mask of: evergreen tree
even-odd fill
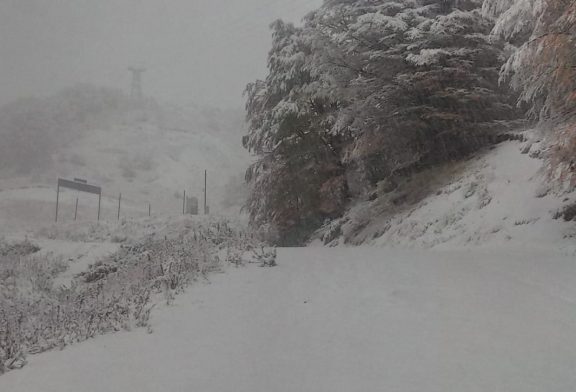
[[[484,12],[489,16],[496,18],[495,35],[506,40],[513,45],[513,52],[502,70],[502,79],[510,82],[512,86],[520,92],[520,101],[531,105],[531,113],[534,117],[544,120],[555,118],[564,118],[574,116],[576,107],[576,52],[575,46],[576,36],[576,3],[571,1],[557,0],[486,0],[484,4]]]
[[[258,155],[258,161],[250,167],[247,173],[247,179],[252,189],[247,205],[254,225],[271,225],[279,230],[284,245],[302,242],[326,217],[334,216],[340,210],[346,195],[345,182],[334,180],[344,173],[339,160],[337,140],[329,133],[332,127],[330,113],[338,109],[338,103],[330,101],[322,92],[322,81],[312,75],[308,62],[312,48],[301,30],[277,20],[273,25],[273,46],[269,56],[269,77],[264,81],[258,81],[249,85],[246,90],[248,119],[250,132],[243,140],[244,146]],[[340,200],[333,203],[324,203],[323,199]]]
[[[552,147],[549,151],[550,172],[562,187],[569,190],[576,188],[576,7],[576,3],[572,1],[556,0],[486,0],[484,4],[484,13],[497,19],[493,34],[507,40],[511,46],[511,54],[502,70],[502,80],[510,83],[519,93],[519,104],[528,104],[532,117],[552,124],[555,131],[551,138]]]
[[[244,145],[258,156],[258,161],[249,169],[247,178],[253,190],[247,206],[254,223],[271,225],[292,243],[301,241],[324,221],[342,213],[349,198],[365,195],[381,180],[394,178],[446,160],[457,159],[497,139],[502,123],[515,117],[508,91],[498,86],[498,73],[504,59],[501,44],[491,41],[492,22],[481,14],[481,0],[415,0],[398,2],[367,0],[326,0],[323,6],[308,16],[302,29],[279,21],[273,24],[273,46],[269,56],[269,74],[266,80],[250,84],[247,89],[247,106],[249,133],[244,139]]]

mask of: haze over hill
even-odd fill
[[[111,212],[119,194],[123,194],[124,216],[141,216],[148,213],[149,204],[155,214],[175,215],[181,213],[183,192],[202,200],[204,185],[204,171],[208,170],[208,203],[216,213],[232,208],[238,211],[243,202],[242,175],[250,156],[242,149],[240,141],[243,133],[243,112],[229,109],[161,104],[153,100],[135,102],[119,91],[86,85],[79,85],[47,98],[18,101],[0,109],[0,133],[4,141],[0,147],[0,177],[2,184],[0,193],[1,217],[4,221],[19,226],[16,221],[47,222],[53,219],[54,189],[57,178],[80,178],[102,187],[104,193],[105,219],[117,215]],[[94,219],[96,199],[85,195],[80,197],[80,219]],[[77,194],[73,192],[64,192],[62,196],[62,219],[71,219]]]
[[[0,2],[0,54],[4,60],[0,72],[0,176],[2,189],[0,219],[15,225],[21,217],[32,223],[39,215],[44,223],[51,214],[49,204],[54,202],[53,190],[36,186],[53,186],[57,176],[81,177],[104,187],[108,204],[122,192],[127,208],[132,200],[139,214],[147,211],[146,204],[151,203],[153,211],[174,214],[181,212],[180,201],[185,188],[195,196],[202,197],[204,169],[209,169],[209,203],[215,212],[233,206],[236,212],[244,197],[242,178],[250,158],[240,145],[244,132],[243,89],[251,79],[264,76],[270,42],[269,23],[280,17],[297,22],[322,1],[318,0],[281,1],[251,0],[240,2],[221,0],[208,2],[176,0],[165,3],[149,0],[62,1],[58,2],[8,0]],[[136,108],[124,94],[130,92],[130,75],[127,69],[132,66],[146,67],[142,82],[143,93],[147,100],[145,111]],[[80,217],[86,217],[93,207],[91,198],[80,202]],[[65,195],[64,203],[74,203],[75,195]],[[18,205],[2,202],[7,197]],[[12,188],[33,187],[25,191]]]

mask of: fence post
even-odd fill
[[[183,196],[183,201],[182,214],[185,215],[186,198],[186,192],[184,189]]]
[[[97,221],[100,221],[101,205],[101,191],[99,194],[98,208],[98,212]]]
[[[58,181],[57,190],[56,208],[55,217],[55,222],[58,222],[58,218],[59,200],[59,195],[60,181]]]
[[[77,197],[76,199],[75,208],[74,221],[78,220],[77,219],[78,205],[79,198]]]
[[[120,192],[119,196],[118,205],[118,211],[117,218],[118,220],[120,219],[121,203],[122,195]]]

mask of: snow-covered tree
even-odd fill
[[[497,18],[494,33],[514,45],[513,52],[503,68],[502,73],[503,80],[508,80],[514,88],[520,92],[520,100],[531,104],[533,116],[542,119],[570,116],[574,114],[576,107],[576,3],[572,1],[558,0],[486,0],[483,8],[486,15]]]
[[[338,104],[323,93],[323,81],[312,75],[309,65],[311,47],[302,30],[278,20],[273,25],[273,46],[269,56],[270,73],[267,79],[250,84],[247,88],[247,108],[250,132],[243,140],[244,146],[258,155],[260,159],[248,170],[247,179],[251,186],[251,193],[247,206],[254,222],[259,225],[272,223],[280,231],[285,242],[292,243],[302,241],[310,232],[309,228],[317,227],[325,216],[331,216],[336,212],[332,206],[322,206],[323,194],[330,192],[343,200],[347,197],[343,182],[333,180],[342,175],[343,169],[339,161],[337,141],[330,132],[332,127],[330,114],[338,109]],[[339,201],[337,211],[341,210]]]
[[[326,0],[323,6],[306,17],[304,27],[298,28],[279,21],[274,24],[274,42],[269,57],[269,74],[266,80],[250,84],[247,89],[247,108],[250,130],[243,143],[260,158],[247,173],[253,191],[247,207],[257,224],[269,223],[277,227],[283,236],[295,229],[298,239],[326,219],[342,213],[348,197],[366,194],[381,180],[405,174],[432,164],[461,157],[494,140],[502,121],[511,119],[515,114],[506,90],[498,86],[498,73],[503,61],[502,45],[491,41],[492,22],[481,13],[481,0],[414,0],[397,2],[382,0]]]
[[[576,2],[563,0],[485,0],[483,9],[485,14],[496,19],[494,31],[495,36],[505,39],[511,44],[511,55],[502,70],[502,80],[510,83],[513,88],[518,90],[520,102],[529,105],[532,117],[554,124],[555,133],[551,143],[553,147],[550,151],[551,172],[561,183],[569,188],[576,187],[576,85]]]
[[[497,84],[498,72],[502,60],[500,45],[490,41],[491,22],[481,15],[479,1],[408,1],[404,2],[374,1],[330,1],[309,21],[321,32],[322,38],[320,46],[331,50],[320,51],[318,67],[328,66],[327,72],[333,74],[336,67],[348,72],[342,85],[350,105],[340,111],[341,117],[337,123],[355,134],[355,142],[348,157],[372,183],[388,176],[426,164],[455,158],[474,150],[493,137],[494,119],[508,119],[513,113],[508,96]]]

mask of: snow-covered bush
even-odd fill
[[[0,256],[4,257],[11,256],[23,256],[31,254],[36,253],[40,250],[39,246],[27,240],[21,242],[11,243],[7,243],[0,239]]]
[[[496,24],[493,33],[496,38],[508,40],[510,55],[501,72],[501,80],[508,83],[519,92],[519,103],[528,106],[533,118],[552,125],[554,133],[550,138],[549,143],[552,147],[546,157],[549,158],[551,177],[558,182],[563,190],[576,189],[576,124],[576,2],[560,0],[485,0],[483,9],[485,14],[496,19]]]
[[[48,257],[36,257],[32,254],[0,253],[0,372],[23,366],[27,354],[32,354],[86,340],[100,334],[140,327],[150,327],[149,320],[152,308],[157,300],[162,299],[169,303],[192,282],[199,279],[207,279],[209,273],[220,269],[226,261],[242,264],[244,252],[254,249],[261,243],[253,237],[225,221],[193,222],[186,221],[187,228],[180,226],[178,231],[165,230],[158,236],[148,235],[143,239],[123,245],[118,252],[94,265],[87,271],[78,275],[69,287],[55,287],[54,278],[67,267],[61,260]],[[221,252],[238,255],[227,260],[220,260]]]

